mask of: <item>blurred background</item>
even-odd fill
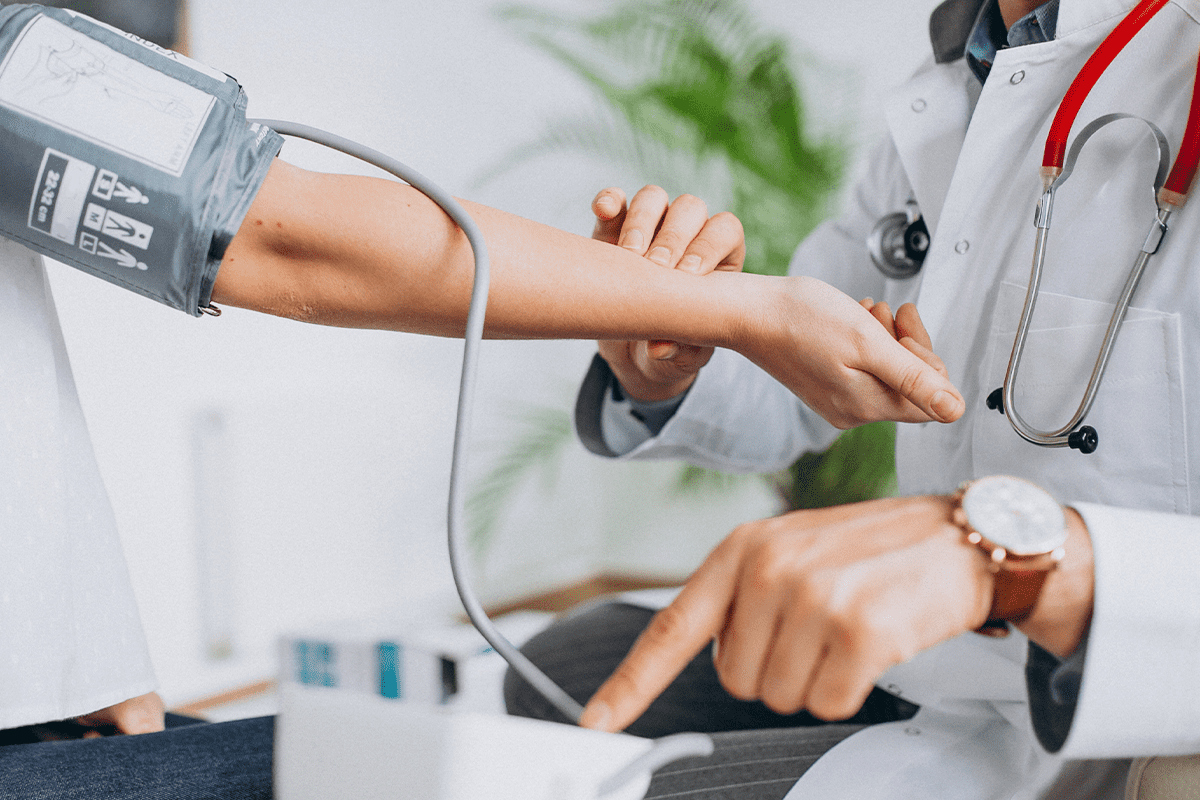
[[[458,609],[445,557],[445,496],[461,344],[400,334],[322,329],[227,308],[221,318],[192,319],[58,265],[50,277],[97,454],[117,517],[165,700],[171,706],[274,675],[278,635],[333,620],[373,617],[449,619]],[[602,107],[596,88],[551,53],[531,40],[529,22],[539,12],[587,19],[614,13],[616,2],[529,0],[515,16],[494,0],[339,0],[185,0],[110,0],[66,4],[170,46],[237,78],[250,96],[249,116],[301,121],[357,139],[405,162],[456,194],[584,235],[591,231],[590,200],[598,189],[615,183],[633,192],[648,179],[670,181],[675,164],[660,164],[664,178],[617,154],[529,147]],[[540,453],[509,470],[490,506],[476,510],[476,583],[486,603],[496,608],[605,577],[613,585],[678,581],[738,522],[776,512],[779,495],[766,481],[706,481],[681,494],[678,464],[609,464],[584,452],[560,427],[594,348],[589,342],[487,343],[482,356],[473,475],[482,485],[498,476],[531,436],[559,424]],[[809,133],[845,154],[823,212],[832,210],[882,128],[880,97],[926,58],[929,0],[898,4],[881,0],[746,0],[738,5],[761,30],[786,42],[786,59],[798,77]],[[735,203],[710,170],[683,165],[669,188],[702,194],[714,212]],[[305,143],[288,142],[281,157],[308,169],[371,173],[370,168]]]

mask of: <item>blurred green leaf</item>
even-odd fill
[[[505,8],[500,15],[534,45],[565,65],[598,93],[611,115],[555,121],[532,143],[513,152],[505,163],[511,165],[554,152],[581,151],[639,166],[646,173],[656,173],[650,159],[661,160],[664,150],[684,154],[700,163],[716,163],[728,174],[730,210],[742,220],[747,240],[746,271],[784,275],[794,246],[827,215],[829,199],[841,180],[846,160],[845,148],[838,141],[814,141],[806,134],[805,109],[791,63],[793,58],[782,36],[764,33],[734,0],[654,0],[623,3],[598,20],[567,16],[520,7]]]
[[[849,430],[840,435],[833,445],[822,453],[807,453],[785,471],[776,474],[773,481],[786,506],[792,509],[816,508],[862,501],[895,494],[896,486],[894,450],[896,427],[892,422],[880,422]]]
[[[742,221],[746,239],[746,271],[784,275],[797,244],[829,214],[831,200],[842,179],[847,159],[846,146],[836,138],[817,140],[810,133],[793,55],[782,36],[764,31],[737,0],[629,0],[598,17],[565,15],[517,5],[503,9],[499,17],[530,43],[573,72],[598,94],[597,109],[550,121],[540,134],[508,154],[484,179],[492,179],[522,163],[556,153],[589,154],[613,164],[634,166],[647,182],[657,182],[673,194],[696,189],[673,184],[689,163],[691,174],[718,175],[731,211]],[[765,476],[789,508],[809,508],[856,501],[894,493],[894,424],[878,423],[843,433],[827,452],[806,454],[785,472]],[[470,501],[473,541],[483,543],[514,488],[539,464],[555,460],[572,431],[566,413],[535,408],[528,419],[534,424],[519,436]],[[685,465],[675,487],[682,494],[727,490],[746,478]],[[534,431],[539,417],[548,427],[541,433]]]
[[[476,485],[467,500],[465,509],[469,522],[469,543],[478,558],[484,553],[502,512],[519,485],[539,472],[545,480],[548,489],[552,489],[561,455],[573,436],[570,417],[562,408],[534,407],[523,410],[513,423],[520,433],[508,442],[499,459]]]

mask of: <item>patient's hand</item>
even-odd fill
[[[945,373],[944,362],[933,352],[931,339],[914,304],[904,303],[893,316],[889,306],[885,301],[876,302],[871,298],[866,298],[859,303],[880,322],[892,337],[940,371]]]
[[[136,697],[83,716],[77,717],[75,721],[89,730],[83,734],[84,738],[90,738],[108,734],[137,734],[157,732],[164,730],[164,705],[160,697],[154,692],[142,696]]]

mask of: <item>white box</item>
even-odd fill
[[[601,783],[651,749],[652,741],[623,734],[606,733],[543,721],[461,711],[393,701],[365,693],[330,691],[291,683],[281,687],[281,710],[277,723],[274,760],[276,800],[328,800],[335,798],[370,800],[596,800]],[[603,800],[635,800],[643,797],[651,779],[648,771],[637,775]]]
[[[503,714],[502,681],[507,665],[474,628],[466,624],[406,624],[382,621],[361,621],[352,623],[325,626],[283,638],[280,647],[280,683],[318,687],[423,704]],[[510,614],[496,621],[498,627],[517,647],[548,624],[553,615],[532,613]]]

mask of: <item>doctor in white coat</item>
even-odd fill
[[[891,310],[913,302],[968,407],[955,425],[901,425],[896,443],[900,498],[830,510],[800,512],[741,527],[716,549],[589,704],[584,723],[609,730],[626,727],[697,653],[716,640],[715,666],[727,691],[784,713],[804,709],[828,720],[852,714],[874,683],[922,707],[915,719],[870,727],[838,744],[802,777],[787,797],[1117,797],[1129,756],[1200,752],[1200,542],[1200,436],[1185,397],[1200,390],[1200,207],[1178,210],[1136,293],[1088,422],[1100,436],[1096,452],[1034,446],[1020,438],[985,398],[1002,385],[1029,279],[1044,142],[1059,103],[1087,58],[1134,6],[1133,0],[946,0],[930,20],[935,54],[884,106],[889,132],[844,215],[818,229],[796,251],[791,272],[821,278],[851,295],[885,300]],[[1016,388],[1020,413],[1040,429],[1060,426],[1078,405],[1119,292],[1156,215],[1152,186],[1158,155],[1146,125],[1130,121],[1111,124],[1089,141],[1069,182],[1058,192],[1043,282]],[[723,470],[775,470],[832,441],[838,431],[737,354],[718,350],[692,381],[689,367],[654,361],[630,343],[603,351],[581,393],[577,420],[592,449],[629,458],[672,457]],[[973,633],[991,614],[997,578],[981,548],[969,542],[954,492],[963,482],[1001,474],[1018,476],[1047,491],[1065,509],[1065,555],[1007,639]],[[1200,48],[1200,1],[1170,0],[1118,55],[1082,105],[1074,131],[1101,115],[1124,111],[1155,123],[1175,153],[1184,134]],[[915,199],[932,234],[927,259],[913,278],[885,278],[864,246],[877,221]],[[636,399],[659,401],[687,387],[683,400],[656,434],[630,423],[607,387],[611,371]],[[1027,38],[989,53],[996,28]],[[920,321],[906,308],[897,331],[921,338]]]

